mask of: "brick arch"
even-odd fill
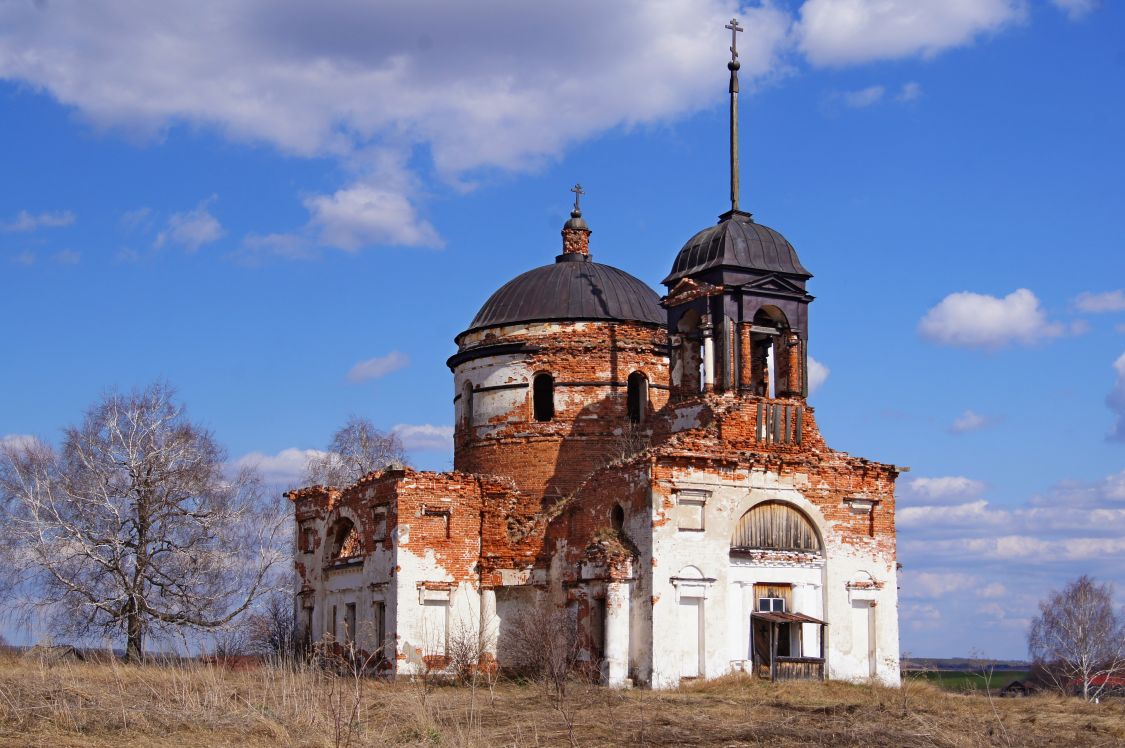
[[[329,564],[339,558],[358,556],[364,553],[363,527],[358,518],[348,509],[344,507],[338,507],[325,522],[325,536],[323,545],[324,563]],[[345,543],[352,544],[354,551],[345,555],[340,554],[348,548],[343,547]]]

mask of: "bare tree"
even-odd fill
[[[380,432],[369,419],[351,415],[344,425],[335,433],[326,454],[311,458],[307,464],[305,481],[307,485],[344,486],[353,483],[366,474],[393,464],[405,464],[406,457],[402,443],[394,433]]]
[[[260,600],[258,605],[248,615],[245,621],[245,630],[248,648],[252,653],[285,659],[295,656],[298,650],[296,623],[294,612],[294,595],[289,590],[273,590]]]
[[[1111,584],[1097,584],[1090,576],[1083,575],[1065,586],[1061,592],[1054,592],[1039,604],[1040,614],[1032,620],[1028,636],[1029,650],[1037,670],[1046,674],[1062,692],[1071,692],[1078,687],[1086,700],[1096,699],[1114,683],[1114,678],[1125,675],[1125,616],[1119,616],[1113,609],[1113,589]]]
[[[0,453],[0,492],[9,506],[4,523],[22,568],[29,572],[23,582],[38,605],[50,607],[50,624],[61,633],[79,636],[125,634],[127,660],[142,659],[146,636],[223,628],[247,609],[266,587],[267,577],[281,556],[277,547],[286,518],[279,508],[265,506],[256,473],[247,469],[225,477],[226,456],[209,432],[188,420],[169,386],[157,384],[126,395],[109,394],[89,410],[82,424],[66,429],[60,450],[39,442],[6,447]]]

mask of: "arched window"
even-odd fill
[[[779,308],[769,305],[759,309],[754,316],[753,323],[756,328],[772,328],[776,330],[776,334],[764,334],[755,336],[752,343],[754,350],[752,354],[752,387],[757,394],[772,398],[777,396],[784,387],[779,387],[778,382],[788,382],[787,361],[777,355],[781,344],[789,325],[787,318]]]
[[[353,522],[346,518],[341,518],[334,524],[331,536],[331,543],[329,560],[345,559],[362,554],[359,534]]]
[[[533,416],[536,421],[545,422],[552,420],[555,412],[554,403],[554,384],[553,377],[545,372],[535,376],[533,380]]]
[[[622,532],[625,517],[624,510],[620,504],[615,504],[611,512],[611,520],[613,528],[616,532]]]
[[[687,310],[677,324],[677,330],[680,334],[682,341],[678,363],[679,385],[684,396],[692,396],[703,389],[703,356],[700,330],[701,316],[697,310]]]
[[[641,372],[634,372],[628,376],[627,385],[627,406],[628,418],[632,423],[639,424],[643,422],[648,403],[648,380]]]
[[[461,402],[462,424],[467,427],[471,427],[473,422],[474,393],[472,382],[466,381],[463,387]]]
[[[820,554],[822,550],[819,535],[809,519],[797,507],[781,502],[767,502],[754,506],[740,518],[731,542],[731,551],[773,550],[796,551]]]

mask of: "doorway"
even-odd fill
[[[703,597],[680,597],[678,609],[679,618],[677,634],[680,650],[680,674],[682,678],[698,678],[704,674],[703,661]]]

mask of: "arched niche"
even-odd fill
[[[823,556],[823,544],[819,532],[806,514],[792,504],[779,501],[769,501],[755,505],[739,519],[731,540],[731,554],[759,551],[775,551],[796,552]]]

